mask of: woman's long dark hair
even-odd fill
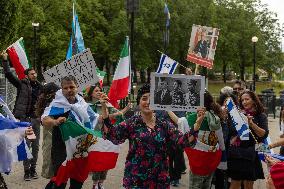
[[[100,88],[101,92],[102,91],[102,87],[101,87],[100,83],[96,83],[95,85],[90,86],[90,87],[85,97],[84,97],[87,102],[91,102],[92,100],[92,94],[94,90],[96,87]]]
[[[264,109],[263,105],[256,94],[252,91],[248,90],[246,90],[242,93],[241,94],[239,98],[239,103],[240,109],[244,109],[243,105],[242,104],[241,98],[244,94],[248,94],[251,98],[253,101],[255,106],[256,114],[259,114],[264,113]]]
[[[212,96],[209,92],[209,91],[206,90],[204,94],[204,107],[205,107],[207,111],[211,111],[211,110],[222,120],[223,120],[223,116],[224,117],[222,113],[222,109],[220,105],[215,102]]]
[[[52,82],[53,83],[49,83],[43,86],[43,89],[40,94],[36,103],[35,108],[35,113],[37,117],[39,117],[43,114],[44,110],[51,102],[55,97],[55,93],[61,88],[56,85],[56,84]]]

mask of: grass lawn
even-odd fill
[[[270,88],[273,88],[274,92],[275,92],[276,96],[279,96],[279,91],[283,90],[284,88],[284,83],[277,82],[275,81],[270,82],[266,81],[268,82],[256,82],[256,90],[257,94],[260,94],[262,90]],[[215,95],[219,95],[220,89],[224,87],[225,86],[233,86],[233,82],[227,82],[227,84],[222,83],[224,82],[209,81],[208,88],[208,89],[212,95],[217,96]]]

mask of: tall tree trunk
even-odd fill
[[[147,82],[150,83],[151,77],[151,68],[147,68]]]
[[[146,80],[145,75],[145,71],[144,70],[140,70],[140,77],[141,83],[145,83]]]
[[[223,80],[226,85],[226,71],[227,65],[224,59],[223,62]]]
[[[107,62],[107,57],[104,57],[104,65],[106,66],[107,80],[107,85],[110,85],[110,74],[111,76],[108,60]]]
[[[243,82],[245,80],[245,76],[244,78],[245,72],[245,64],[242,58],[240,65],[240,78]]]

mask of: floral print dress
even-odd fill
[[[106,138],[116,144],[122,144],[127,138],[129,141],[129,149],[125,164],[124,176],[123,181],[123,186],[127,189],[166,189],[170,187],[170,179],[168,171],[169,167],[169,164],[167,151],[169,146],[181,145],[183,147],[188,146],[188,134],[183,135],[180,131],[179,132],[173,124],[165,120],[157,118],[154,130],[146,126],[142,119],[141,115],[136,115],[114,127],[107,118],[104,122],[108,128],[108,132],[104,134]]]

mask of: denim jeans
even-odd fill
[[[213,176],[214,173],[212,173],[209,175],[204,176],[193,174],[190,170],[189,175],[189,189],[210,189]]]
[[[25,121],[31,122],[32,127],[36,137],[36,139],[30,140],[26,138],[26,140],[28,147],[32,149],[32,159],[28,159],[24,161],[23,162],[24,167],[24,171],[29,171],[30,169],[34,169],[35,171],[38,157],[39,146],[40,134],[40,122],[39,118],[30,118],[32,119],[22,120]]]

